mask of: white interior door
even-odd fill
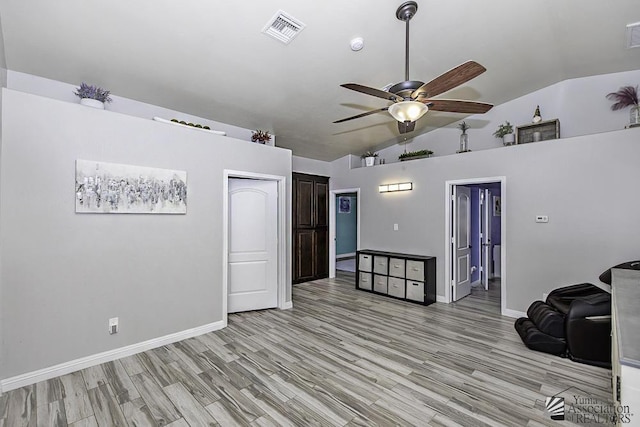
[[[453,219],[454,224],[453,231],[454,232],[453,241],[454,269],[453,274],[453,300],[456,301],[470,294],[471,284],[470,237],[471,239],[470,214],[471,203],[470,190],[468,187],[460,186],[453,186]]]
[[[491,277],[491,221],[492,211],[491,192],[487,189],[483,189],[481,195],[482,199],[481,214],[481,239],[482,251],[481,249],[482,264],[481,279],[485,290],[488,290],[489,280]]]
[[[277,204],[278,194],[276,181],[268,181],[248,179],[231,179],[229,181],[229,193],[228,202],[229,206],[228,301],[228,313],[277,307]]]

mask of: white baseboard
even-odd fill
[[[279,308],[283,310],[289,309],[291,309],[293,308],[293,304],[292,301],[285,301],[283,305]]]
[[[347,253],[338,255],[336,255],[336,260],[338,260],[348,258],[355,258],[356,254],[355,252],[351,253]]]
[[[76,371],[135,354],[200,335],[226,327],[226,321],[223,320],[205,325],[138,343],[92,355],[56,365],[16,376],[0,380],[0,392],[5,392]]]
[[[436,298],[436,302],[446,303],[450,303],[448,302],[445,296],[437,295]]]
[[[510,309],[505,309],[502,313],[503,316],[511,317],[514,318],[527,317],[526,312],[523,312]]]

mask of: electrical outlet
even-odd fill
[[[394,224],[393,226],[393,230],[396,231],[400,230],[399,229],[399,228],[398,224]]]
[[[118,332],[118,328],[119,322],[118,317],[114,317],[116,318],[110,318],[109,321],[109,334],[114,334]]]

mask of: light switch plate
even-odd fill
[[[398,224],[394,224],[393,227],[394,231],[398,231],[399,229],[399,228]]]
[[[535,219],[536,223],[548,223],[549,221],[549,217],[546,215],[536,215]]]

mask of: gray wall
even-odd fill
[[[506,216],[506,240],[501,243],[506,248],[507,286],[506,307],[512,310],[525,311],[530,303],[555,287],[586,281],[598,283],[597,276],[605,269],[619,262],[640,258],[640,223],[638,219],[640,200],[637,196],[640,171],[636,160],[640,157],[640,128],[502,148],[349,170],[347,157],[335,161],[332,166],[332,189],[361,187],[361,248],[376,249],[437,256],[437,294],[444,297],[445,199],[445,184],[447,180],[481,177],[506,176],[506,194],[502,194],[503,212]],[[413,181],[414,191],[380,194],[377,189],[378,184]],[[549,224],[536,224],[534,220],[536,214],[550,215]],[[399,223],[399,231],[393,232],[393,223]]]
[[[3,331],[0,378],[6,378],[79,358],[222,320],[222,232],[222,213],[223,168],[287,176],[287,213],[290,209],[291,152],[193,130],[4,89],[2,131],[0,229],[2,246],[0,251]],[[74,214],[74,167],[77,158],[187,171],[188,189],[188,211],[186,215],[160,215]],[[112,337],[107,332],[107,319],[116,316],[120,318],[120,332]],[[290,300],[290,247],[288,243],[287,256],[287,300]]]

